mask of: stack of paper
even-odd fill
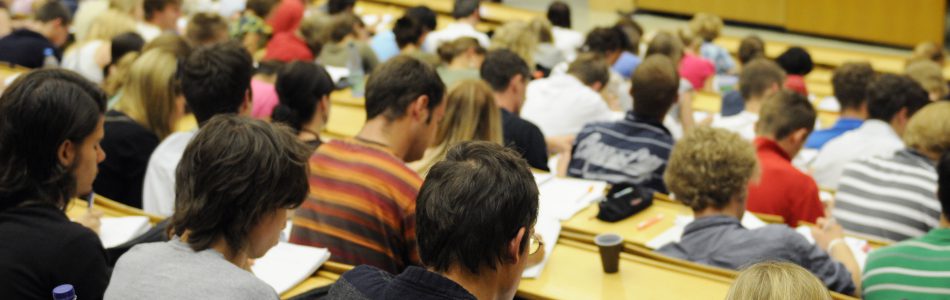
[[[552,253],[555,245],[557,242],[561,228],[561,223],[557,220],[539,218],[534,228],[536,233],[540,235],[544,244],[545,256],[541,263],[531,267],[526,268],[523,273],[523,278],[537,278],[541,273]]]
[[[111,217],[103,218],[99,221],[101,222],[99,236],[104,248],[112,248],[123,244],[147,232],[151,227],[148,217],[142,216],[131,216],[129,217]]]
[[[330,258],[330,253],[327,249],[298,245],[283,242],[279,242],[278,245],[269,250],[266,255],[255,261],[252,270],[256,276],[273,287],[278,294],[284,293],[315,273],[318,268]]]
[[[850,249],[860,269],[863,271],[867,257],[870,251],[867,240],[846,236],[843,240]],[[811,226],[800,226],[796,228],[797,232],[806,238],[811,244],[815,243],[811,233]]]
[[[552,177],[539,184],[540,200],[540,214],[539,218],[550,218],[563,221],[569,219],[581,210],[587,207],[593,202],[603,199],[607,183],[605,182],[567,178],[556,178]],[[537,175],[535,180],[538,181]]]

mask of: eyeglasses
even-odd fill
[[[544,245],[543,241],[541,239],[540,235],[533,231],[529,239],[529,249],[528,253],[529,255],[533,255],[539,251]]]

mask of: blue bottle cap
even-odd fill
[[[44,56],[50,56],[54,55],[54,50],[51,48],[45,48],[44,51]]]
[[[53,300],[72,300],[76,298],[74,287],[70,284],[63,284],[58,286],[53,289]]]

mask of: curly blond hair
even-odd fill
[[[937,155],[950,151],[950,117],[950,102],[945,101],[941,101],[926,105],[912,116],[903,134],[903,140],[907,146],[914,149],[932,154]]]
[[[706,127],[699,127],[690,132],[674,146],[664,175],[664,181],[675,198],[696,211],[700,211],[708,207],[723,208],[736,196],[744,198],[749,181],[758,176],[759,170],[756,154],[751,144],[736,134],[722,129]]]

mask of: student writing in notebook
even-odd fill
[[[281,230],[286,226],[287,212],[303,203],[307,193],[307,158],[311,151],[288,128],[241,116],[223,115],[212,118],[198,133],[186,148],[176,174],[176,207],[170,226],[173,235],[169,241],[136,245],[118,260],[104,299],[278,299],[275,290],[250,272],[249,260],[261,257],[278,242]]]
[[[329,297],[335,299],[513,299],[524,269],[544,255],[543,244],[533,229],[539,215],[538,190],[528,165],[517,152],[496,143],[480,141],[462,143],[449,150],[444,160],[432,167],[419,193],[416,219],[419,250],[425,268],[412,266],[396,276],[371,266],[359,266],[344,274],[331,288]]]
[[[104,93],[92,83],[73,72],[61,70],[41,70],[25,74],[11,85],[0,99],[0,200],[0,299],[49,299],[53,288],[62,284],[72,284],[77,294],[89,299],[101,298],[109,279],[106,253],[95,232],[70,221],[64,211],[71,198],[91,193],[98,165],[106,156],[98,144],[104,137],[103,123],[106,101]]]

